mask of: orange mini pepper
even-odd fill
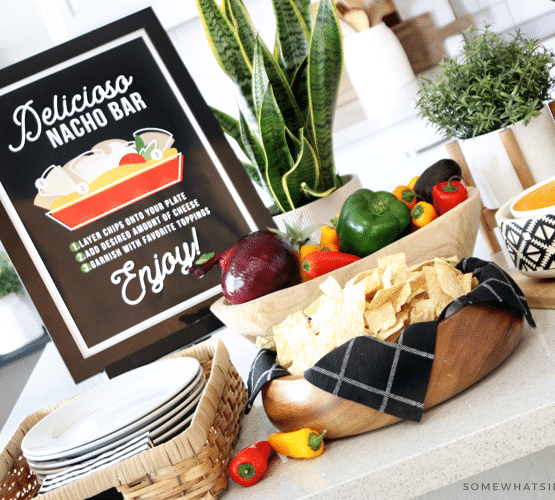
[[[398,185],[392,192],[398,200],[403,202],[412,210],[418,201],[418,197],[414,190],[410,186]]]

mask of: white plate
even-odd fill
[[[184,414],[192,413],[198,404],[205,386],[205,383],[201,386],[199,386],[198,390],[188,401],[184,401],[180,406],[179,412],[169,416],[169,418],[154,429],[152,431],[150,435],[153,440],[169,430],[183,419]]]
[[[61,456],[69,450],[77,450],[93,442],[97,445],[113,439],[116,434],[141,418],[147,416],[183,391],[199,373],[200,363],[194,358],[183,357],[169,359],[147,365],[123,374],[76,397],[45,417],[35,425],[23,439],[21,447],[24,456],[33,459],[51,459]]]
[[[153,422],[138,429],[132,433],[124,436],[117,440],[106,444],[100,448],[86,452],[79,456],[56,460],[48,461],[40,461],[28,460],[28,464],[35,473],[40,474],[51,474],[59,472],[70,466],[93,459],[101,454],[116,448],[127,441],[142,434],[147,431],[154,434],[162,425],[166,430],[168,421],[175,423],[187,418],[189,414],[193,412],[201,397],[206,384],[204,376],[193,392],[184,399],[170,412],[160,417]]]

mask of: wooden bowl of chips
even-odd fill
[[[350,278],[360,272],[375,268],[379,258],[401,252],[405,254],[408,266],[437,257],[447,257],[456,256],[459,260],[473,254],[480,223],[481,201],[477,188],[468,187],[468,199],[424,227],[379,250],[373,254],[354,263],[320,277],[239,305],[228,305],[223,297],[211,305],[211,311],[227,326],[254,342],[258,336],[271,335],[273,326],[282,322],[290,313],[308,307],[321,293],[320,286],[331,274],[342,287]]]
[[[424,410],[444,402],[479,381],[502,363],[514,350],[520,339],[523,328],[523,317],[513,312],[485,304],[479,305],[467,305],[439,323],[436,341],[435,354],[429,383],[424,403]],[[307,427],[320,432],[327,430],[327,437],[336,438],[354,435],[384,427],[397,422],[399,418],[378,411],[361,404],[337,397],[312,385],[301,376],[287,376],[268,382],[261,392],[264,408],[271,422],[280,430],[287,431]]]

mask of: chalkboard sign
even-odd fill
[[[166,34],[151,9],[147,9],[0,71],[0,197],[2,204],[0,236],[74,379],[79,381],[156,344],[158,355],[186,344],[207,333],[218,324],[207,308],[221,292],[219,272],[214,271],[200,281],[186,272],[202,254],[224,251],[245,234],[274,223]]]

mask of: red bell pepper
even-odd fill
[[[432,192],[433,204],[437,212],[438,216],[445,213],[456,206],[460,203],[468,198],[467,190],[464,185],[452,177],[447,181],[441,182],[433,187]]]
[[[311,253],[306,256],[302,262],[302,268],[310,278],[315,278],[356,261],[361,259],[360,257],[346,253],[332,251],[320,250]]]
[[[240,485],[246,487],[254,485],[264,474],[267,468],[268,460],[274,451],[271,445],[266,441],[260,441],[238,452],[231,462],[228,467],[231,479]]]

